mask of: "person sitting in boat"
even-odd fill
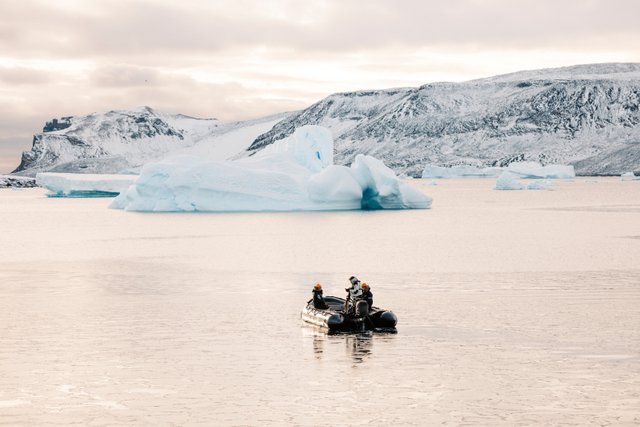
[[[369,311],[370,311],[373,305],[373,295],[368,284],[366,283],[362,283],[361,288],[362,286],[362,299],[363,299],[368,303]]]
[[[315,284],[312,293],[313,291],[313,300],[314,308],[319,309],[327,309],[330,307],[329,306],[325,301],[323,297],[323,290],[321,284],[317,283],[318,284]]]
[[[357,300],[362,298],[362,289],[360,280],[355,277],[356,276],[351,276],[349,279],[351,286],[345,289],[347,292],[347,296],[345,302],[345,312],[350,313],[348,312],[352,311],[353,305]]]

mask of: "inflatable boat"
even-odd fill
[[[396,332],[397,317],[393,312],[376,307],[372,307],[370,310],[366,301],[360,300],[356,301],[355,306],[351,312],[345,314],[345,299],[333,296],[325,296],[324,300],[330,308],[324,309],[319,309],[314,307],[313,300],[309,300],[305,307],[302,309],[301,316],[302,320],[309,324],[328,329],[331,332],[363,332],[367,331],[386,332]]]

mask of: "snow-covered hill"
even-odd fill
[[[552,69],[522,72],[461,83],[435,83],[413,88],[353,92],[334,94],[279,123],[254,141],[249,151],[253,152],[289,135],[298,127],[309,124],[323,125],[331,129],[336,140],[336,164],[349,164],[358,152],[375,156],[398,172],[418,176],[426,164],[446,166],[464,164],[476,166],[503,166],[515,160],[531,160],[543,163],[572,164],[580,175],[602,174],[607,175],[640,169],[640,64],[595,64]]]
[[[35,135],[31,151],[25,153],[15,174],[29,176],[41,171],[101,173],[119,173],[138,170],[144,163],[175,154],[195,154],[202,158],[218,160],[247,156],[293,133],[296,128],[309,124],[329,127],[335,140],[335,163],[349,165],[360,152],[382,160],[398,173],[419,177],[426,164],[439,165],[504,166],[514,161],[530,160],[548,164],[572,164],[579,175],[616,175],[630,171],[640,171],[640,64],[595,64],[515,73],[461,83],[434,83],[415,88],[362,91],[334,94],[299,112],[287,113],[251,121],[224,123],[214,119],[198,119],[178,114],[164,114],[145,107],[137,109],[55,119],[45,125],[43,132]]]
[[[31,151],[23,153],[22,160],[14,174],[34,177],[37,172],[113,173],[135,172],[146,162],[158,160],[170,154],[193,154],[214,160],[223,160],[236,155],[246,149],[257,135],[267,131],[287,114],[283,114],[250,121],[225,123],[215,119],[199,119],[179,114],[165,114],[145,106],[134,110],[114,111],[75,117],[65,117],[47,122],[42,133],[35,134]]]

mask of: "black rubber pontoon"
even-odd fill
[[[369,310],[366,302],[362,300],[357,301],[354,313],[346,314],[344,309],[345,307],[345,299],[333,296],[328,296],[323,299],[329,305],[329,309],[318,309],[313,306],[313,302],[311,299],[303,309],[301,315],[302,320],[310,324],[327,329],[331,332],[362,332],[366,331],[387,332],[396,332],[397,318],[393,312],[376,307],[373,307]]]

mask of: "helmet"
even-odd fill
[[[351,276],[349,279],[350,283],[353,285],[360,282],[355,276]]]
[[[366,283],[362,283],[361,287],[362,286],[364,288],[369,288],[369,285]]]
[[[321,284],[317,283],[314,285],[314,289],[317,290],[322,289],[322,288]]]

